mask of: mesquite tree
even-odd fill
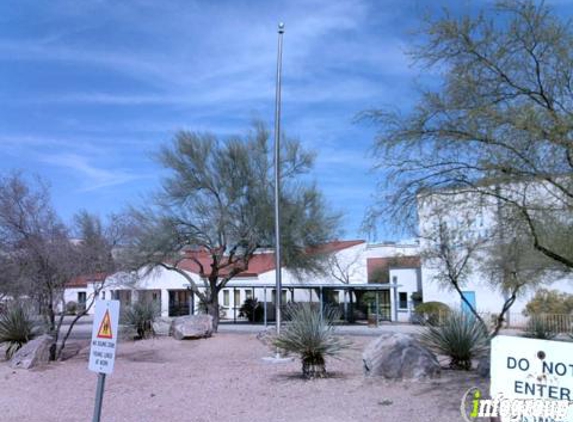
[[[132,214],[139,231],[126,255],[133,268],[144,267],[148,270],[159,267],[179,273],[189,283],[189,287],[200,300],[214,320],[215,330],[219,320],[218,294],[232,278],[246,270],[253,255],[261,248],[274,247],[273,178],[274,166],[268,131],[259,123],[244,137],[219,138],[210,133],[181,132],[176,135],[173,143],[162,148],[158,155],[159,162],[171,173],[163,180],[162,188],[153,196],[153,204],[133,210]],[[333,238],[338,222],[338,217],[330,213],[319,190],[313,183],[304,183],[301,179],[312,167],[314,155],[302,149],[300,142],[283,138],[280,165],[282,182],[280,203],[282,216],[281,223],[284,266],[299,272],[315,272],[324,270],[324,256],[308,252]],[[180,266],[186,260],[191,262],[197,270],[199,280]]]
[[[77,319],[88,311],[78,314],[60,342],[60,333],[63,322],[65,309],[64,292],[66,286],[73,278],[98,272],[109,272],[115,268],[111,252],[115,244],[110,235],[118,233],[116,229],[111,230],[106,235],[98,218],[85,212],[79,214],[76,218],[77,233],[74,237],[71,229],[63,224],[52,207],[48,189],[41,180],[28,180],[19,172],[0,178],[0,238],[2,238],[2,263],[9,271],[3,276],[10,275],[10,296],[14,299],[21,297],[31,298],[37,305],[39,312],[44,318],[47,332],[54,338],[54,344],[51,350],[51,359],[57,359],[61,353]],[[103,284],[96,287],[96,293],[89,299],[92,304]]]

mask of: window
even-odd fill
[[[234,293],[234,305],[235,307],[239,307],[240,305],[240,290],[235,290]]]
[[[400,292],[399,295],[399,309],[408,309],[408,294],[405,292]]]
[[[287,303],[287,292],[286,290],[282,290],[281,299],[281,304],[283,305]],[[276,303],[276,290],[272,290],[272,302],[275,303]]]
[[[223,293],[223,306],[224,306],[228,307],[229,305],[230,299],[230,295],[228,290],[224,290]]]
[[[246,299],[251,299],[253,296],[253,291],[251,290],[247,290],[246,289],[245,294]]]
[[[392,279],[392,283],[395,284],[398,282],[398,278],[397,276],[393,276]]]
[[[78,292],[78,304],[83,304],[85,305],[87,297],[86,296],[86,292]]]
[[[105,300],[105,291],[101,291],[100,298],[101,296],[101,300]]]

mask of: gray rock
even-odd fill
[[[173,320],[171,324],[171,332],[174,338],[178,340],[207,338],[211,336],[213,332],[213,318],[211,315],[201,314],[199,315],[194,315],[178,317]]]
[[[29,369],[49,363],[50,353],[50,349],[54,342],[53,338],[48,335],[42,335],[25,344],[22,348],[15,353],[10,362],[10,366],[13,368]]]
[[[369,344],[363,353],[364,372],[366,376],[378,376],[390,379],[415,379],[428,378],[439,376],[441,369],[438,361],[435,355],[423,346],[416,340],[412,336],[404,334],[389,334],[380,337]]]
[[[155,320],[152,325],[154,330],[155,335],[162,336],[166,336],[170,335],[171,328],[172,322],[170,318],[166,318],[160,317]]]
[[[478,360],[477,372],[481,377],[485,378],[489,378],[490,376],[490,358],[489,356],[485,356],[481,358]]]

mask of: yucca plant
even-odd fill
[[[37,336],[39,326],[36,319],[32,315],[30,311],[22,304],[16,303],[8,306],[4,312],[0,314],[0,344],[8,345],[5,352],[6,359],[11,359],[15,352],[21,348],[26,343]]]
[[[335,335],[333,321],[338,318],[338,310],[334,308],[326,309],[322,315],[319,309],[307,303],[286,307],[286,317],[289,321],[281,331],[280,335],[272,340],[272,345],[286,352],[295,354],[299,356],[302,364],[302,376],[308,379],[326,377],[325,357],[337,358],[343,350],[350,346],[350,342]]]
[[[155,302],[151,301],[138,301],[125,308],[122,315],[122,323],[133,329],[136,333],[136,339],[144,339],[149,338],[155,335],[153,327],[153,323],[159,314],[159,308]]]
[[[529,319],[524,331],[523,336],[525,337],[537,339],[548,340],[554,339],[558,334],[552,325],[548,323],[547,319],[541,316],[532,315]]]
[[[420,335],[421,342],[435,353],[448,356],[450,359],[449,367],[453,369],[471,370],[472,366],[472,359],[482,356],[489,351],[490,338],[488,330],[481,322],[471,315],[458,311],[456,312],[450,312],[439,326],[429,325],[424,329]]]

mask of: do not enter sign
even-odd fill
[[[497,336],[492,340],[491,355],[491,389],[490,393],[493,397],[499,394],[504,396],[525,399],[547,399],[573,401],[573,344],[564,342],[530,339],[506,336]]]

